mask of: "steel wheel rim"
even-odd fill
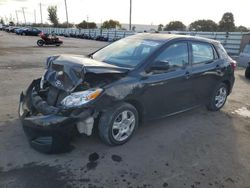
[[[135,126],[135,116],[133,112],[129,110],[125,110],[117,115],[113,123],[112,128],[112,135],[115,140],[119,142],[121,142],[125,140],[133,133]]]
[[[222,107],[226,100],[227,94],[227,89],[225,87],[221,87],[217,92],[216,96],[215,97],[215,106],[218,108]]]

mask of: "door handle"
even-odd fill
[[[221,67],[218,65],[216,65],[216,72],[220,74],[222,71],[221,72]]]
[[[188,79],[189,79],[191,75],[189,71],[188,70],[185,74],[185,78]]]

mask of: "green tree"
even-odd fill
[[[223,13],[225,14],[223,15],[221,21],[219,23],[219,29],[220,31],[229,32],[234,31],[235,29],[234,17],[232,13],[228,12],[227,13]]]
[[[159,28],[156,30],[161,31],[163,30],[163,24],[159,24],[158,27]]]
[[[57,14],[57,6],[49,6],[47,10],[48,12],[48,18],[50,21],[54,26],[58,26],[59,22],[59,20]]]
[[[13,21],[10,21],[9,24],[9,26],[14,26],[15,25]]]
[[[248,29],[244,26],[238,26],[237,28],[236,26],[236,31],[241,32],[248,32],[250,30]]]
[[[97,24],[94,22],[88,22],[88,28],[92,29],[96,29],[97,28]]]
[[[167,31],[182,31],[186,30],[186,26],[180,21],[173,21],[169,22],[165,27],[164,30]]]
[[[103,28],[109,29],[114,28],[118,28],[116,27],[121,28],[121,23],[120,25],[119,21],[114,20],[110,19],[110,20],[103,22],[102,27]]]
[[[189,30],[192,31],[192,30],[197,31],[216,31],[218,30],[218,26],[214,21],[210,20],[199,20],[192,22],[189,27]]]
[[[87,22],[84,20],[76,26],[79,28],[86,29],[93,29],[97,28],[97,24],[94,22]]]

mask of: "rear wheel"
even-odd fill
[[[215,89],[211,97],[208,105],[207,106],[208,110],[213,111],[217,111],[221,109],[224,105],[226,101],[228,94],[228,89],[226,84],[224,83],[220,83]]]
[[[38,40],[37,43],[38,46],[40,47],[44,45],[44,41],[42,40]]]
[[[100,119],[98,127],[99,131],[99,135],[102,140],[106,143],[110,145],[119,145],[123,144],[129,140],[132,136],[136,130],[138,126],[138,113],[135,107],[127,103],[122,103],[117,105],[103,113]]]
[[[245,77],[249,79],[250,79],[250,66],[249,64],[245,71]]]
[[[26,35],[23,31],[22,35],[25,36]]]

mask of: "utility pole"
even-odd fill
[[[5,23],[8,24],[8,20],[9,21],[6,15],[5,16]]]
[[[36,25],[36,10],[34,8],[34,22]]]
[[[16,14],[17,24],[19,24],[18,13],[17,9],[15,12]]]
[[[42,5],[43,4],[39,3],[40,7],[40,12],[41,20],[41,24],[43,24],[42,11]]]
[[[10,12],[10,17],[9,18],[11,22],[13,22],[13,18],[11,13]]]
[[[23,6],[22,9],[24,20],[25,26],[26,24],[26,20],[24,8]]]
[[[132,12],[132,0],[130,0],[130,7],[129,20],[129,29],[130,31],[132,27],[131,26]]]
[[[89,16],[87,14],[87,30],[89,27]]]
[[[67,28],[69,26],[68,17],[67,3],[66,0],[63,1],[65,1],[65,6],[66,16],[67,24]]]

